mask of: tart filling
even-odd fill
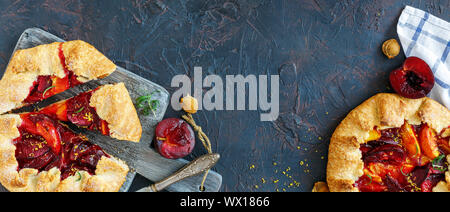
[[[443,137],[426,124],[416,125],[411,125],[406,122],[399,128],[392,128],[380,130],[374,129],[370,134],[369,138],[366,143],[360,145],[360,149],[362,153],[362,159],[364,162],[364,174],[355,182],[354,186],[363,192],[387,191],[392,192],[431,192],[438,182],[445,180],[445,173],[449,167],[445,157],[450,154],[449,137]]]
[[[62,66],[64,70],[65,76],[64,78],[59,78],[55,76],[38,76],[37,80],[33,82],[33,84],[30,89],[28,97],[23,101],[28,104],[32,104],[43,100],[59,93],[63,92],[68,89],[76,86],[83,83],[76,79],[77,78],[75,74],[67,68],[66,61],[62,48],[63,43],[60,43],[58,49],[58,55]]]
[[[94,176],[98,161],[103,157],[110,157],[97,145],[90,143],[85,137],[78,135],[62,124],[45,114],[35,113],[27,113],[21,114],[22,124],[18,127],[20,136],[12,141],[16,147],[15,156],[19,165],[17,171],[27,168],[37,169],[39,172],[44,171],[48,171],[56,166],[61,172],[61,181],[76,174],[80,171],[85,171]]]

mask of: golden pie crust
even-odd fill
[[[350,112],[344,120],[339,125],[331,137],[328,156],[327,175],[327,182],[330,191],[339,192],[359,191],[353,186],[356,180],[363,175],[364,164],[362,160],[362,154],[360,150],[360,145],[366,142],[370,131],[377,127],[378,129],[393,128],[400,128],[406,120],[408,123],[418,125],[422,123],[426,123],[444,138],[450,135],[450,111],[439,103],[427,97],[419,99],[410,99],[404,98],[396,94],[380,93],[370,98]],[[446,191],[450,190],[450,173],[448,170],[445,174],[446,183],[443,181],[433,188],[433,191]],[[450,163],[450,155],[446,158]]]
[[[0,183],[10,191],[19,192],[51,192],[55,191],[66,192],[111,192],[118,191],[125,181],[129,168],[124,162],[111,156],[101,158],[98,163],[95,171],[95,175],[90,175],[88,172],[80,171],[80,175],[71,176],[61,181],[61,171],[55,167],[49,170],[40,172],[36,169],[25,168],[18,171],[18,163],[15,157],[15,152],[16,148],[12,141],[20,135],[18,128],[22,121],[19,115],[11,114],[0,116]]]
[[[65,76],[64,68],[61,63],[59,55],[59,47],[61,43],[56,42],[49,44],[41,45],[33,48],[25,49],[16,51],[12,57],[2,79],[0,81],[0,113],[2,114],[18,107],[24,106],[23,102],[28,96],[34,81],[40,76],[47,76],[51,75],[61,78]],[[80,82],[85,82],[105,77],[115,71],[116,65],[91,45],[81,40],[77,40],[62,43],[62,48],[66,61],[67,68],[75,74]]]
[[[134,105],[126,88],[123,82],[112,85],[106,85],[102,86],[92,94],[90,101],[90,106],[96,108],[96,111],[99,117],[107,122],[110,132],[110,136],[120,140],[126,140],[135,142],[139,142],[142,134],[142,127]]]

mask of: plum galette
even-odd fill
[[[107,153],[99,146],[89,141],[84,135],[76,133],[70,129],[69,125],[92,130],[117,139],[139,142],[142,132],[142,128],[137,114],[129,94],[123,82],[111,85],[104,85],[71,98],[53,104],[37,111],[14,114],[0,115],[0,183],[10,191],[118,191],[125,181],[129,168],[124,162]],[[71,41],[62,43],[54,43],[18,51],[14,54],[0,83],[0,114],[25,105],[33,104],[71,88],[82,83],[104,77],[112,73],[117,68],[112,62],[90,45],[82,41]]]

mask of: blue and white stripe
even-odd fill
[[[450,47],[450,23],[428,13],[424,11],[408,6],[406,6],[399,19],[397,26],[397,32],[401,43],[407,57],[414,56],[419,57],[429,64],[435,76],[435,86],[431,92],[430,97],[442,103],[448,108],[450,108],[450,63],[449,59]]]

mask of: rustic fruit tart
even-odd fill
[[[65,122],[69,122],[79,127],[101,132],[103,135],[107,135],[120,140],[139,142],[142,132],[142,128],[135,108],[124,83],[119,83],[112,85],[104,85],[90,91],[82,93],[72,98],[58,102],[40,110],[40,113],[44,113],[55,119]]]
[[[415,192],[450,191],[450,173],[448,169],[450,149],[449,141],[450,133],[450,113],[448,109],[429,98],[411,99],[404,98],[396,94],[381,93],[369,99],[349,113],[333,133],[330,143],[327,171],[327,181],[330,191],[393,192]]]
[[[51,105],[37,112],[25,113],[17,115],[0,115],[0,182],[8,189],[12,191],[115,191],[119,190],[125,179],[128,169],[126,164],[104,152],[99,146],[89,142],[86,137],[76,134],[67,127],[63,122],[68,122],[80,127],[92,130],[96,130],[103,134],[119,139],[139,142],[142,130],[137,114],[127,90],[123,82],[112,85],[104,85],[90,91],[82,93],[72,98]]]
[[[2,92],[0,95],[0,115],[18,107],[35,103],[83,83],[92,80],[105,77],[114,72],[116,68],[115,64],[92,46],[86,42],[77,40],[78,41],[60,42],[38,46],[33,48],[16,51],[12,57],[3,77],[0,81],[0,89]]]

